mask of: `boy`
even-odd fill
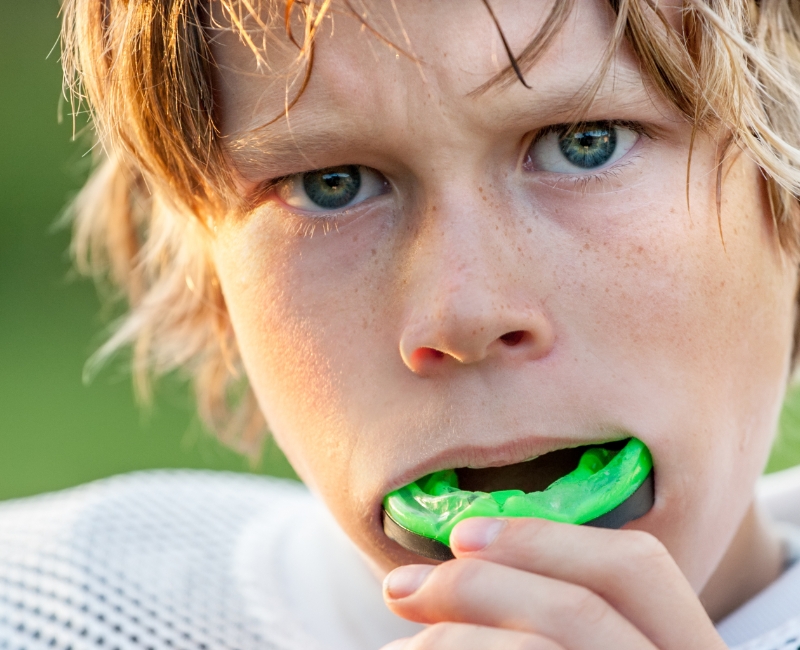
[[[76,251],[127,291],[132,311],[99,357],[132,342],[138,372],[191,368],[205,419],[246,450],[257,449],[262,417],[299,474],[360,551],[356,555],[312,498],[298,489],[262,480],[187,474],[134,476],[3,508],[3,619],[11,647],[223,647],[447,649],[724,648],[726,643],[768,648],[797,647],[800,583],[790,534],[775,534],[754,500],[792,363],[796,316],[799,74],[797,8],[790,2],[512,2],[435,2],[209,3],[70,0],[65,6],[67,72],[91,103],[104,158],[76,206]],[[380,507],[386,493],[440,469],[493,468],[511,474],[532,458],[544,472],[558,451],[633,438],[642,439],[654,456],[655,502],[651,512],[616,531],[531,519],[473,518],[458,524],[449,540],[456,560],[435,566],[391,541],[383,532]],[[382,610],[373,575],[384,577],[384,600],[406,623]]]

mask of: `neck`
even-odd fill
[[[700,594],[700,600],[712,620],[718,621],[746,602],[778,578],[783,569],[785,558],[785,551],[780,540],[771,529],[766,518],[753,502],[748,510],[733,540],[717,568]]]

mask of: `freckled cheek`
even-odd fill
[[[586,335],[602,360],[602,366],[622,372],[638,384],[631,392],[641,401],[627,406],[624,414],[640,427],[658,463],[658,492],[662,508],[647,528],[665,543],[694,584],[702,585],[716,560],[717,544],[737,519],[739,506],[748,500],[750,478],[755,480],[769,439],[770,410],[780,377],[772,371],[770,390],[774,393],[765,399],[761,388],[740,380],[748,375],[748,361],[730,347],[736,344],[736,330],[746,325],[746,318],[738,317],[738,323],[719,323],[728,316],[714,311],[722,301],[710,295],[703,306],[701,283],[685,268],[643,264],[639,269],[613,284],[606,298],[605,313],[598,304],[594,305],[595,325]],[[751,440],[743,454],[738,443],[756,419],[760,424],[760,439]],[[666,288],[652,281],[652,273],[658,271],[674,287]],[[721,532],[709,536],[709,527]]]
[[[741,343],[744,337],[762,339],[766,333],[777,330],[774,322],[758,322],[770,300],[783,313],[785,309],[775,291],[776,270],[772,253],[758,250],[763,246],[758,225],[738,214],[730,214],[727,248],[723,249],[715,219],[692,224],[684,204],[665,211],[663,206],[644,206],[629,215],[630,223],[641,222],[641,214],[662,214],[661,218],[654,218],[652,227],[611,231],[608,237],[591,237],[573,265],[571,273],[564,273],[570,327],[575,327],[600,350],[614,351],[626,357],[636,356],[649,365],[658,360],[700,370],[701,366],[713,375],[720,364],[741,362]],[[783,334],[785,322],[776,326]],[[733,227],[741,233],[734,237]],[[696,211],[703,214],[703,205]]]
[[[695,204],[692,224],[683,205],[672,210],[651,229],[617,230],[614,237],[595,237],[572,268],[574,279],[563,304],[572,336],[584,342],[602,361],[600,365],[637,378],[648,404],[669,406],[657,416],[637,415],[662,470],[660,487],[668,505],[655,531],[700,583],[714,562],[696,566],[697,544],[706,545],[704,562],[715,553],[703,533],[713,520],[721,538],[737,522],[768,451],[786,375],[793,320],[794,272],[784,267],[755,190],[740,198],[731,193],[730,203],[723,206],[723,249],[714,205]]]
[[[387,276],[390,254],[368,232],[344,230],[317,238],[281,241],[279,247],[251,235],[244,248],[225,256],[221,276],[240,347],[252,385],[274,435],[300,473],[313,476],[316,483],[340,483],[347,479],[347,466],[355,441],[353,421],[363,408],[362,397],[369,394],[376,379],[373,368],[391,365],[390,351],[396,351],[390,340],[392,318],[391,281]]]
[[[763,398],[763,390],[775,391],[782,379],[791,340],[793,279],[783,269],[765,223],[757,192],[750,187],[742,198],[733,196],[722,217],[726,246],[721,242],[713,195],[707,202],[695,201],[690,215],[680,191],[664,191],[666,199],[626,207],[608,206],[602,228],[575,235],[572,253],[555,265],[559,284],[552,297],[553,313],[560,319],[564,340],[588,348],[604,367],[651,382],[663,392],[663,398],[678,404],[682,402],[716,410],[717,415],[726,408],[740,409]],[[740,382],[743,374],[759,381]]]

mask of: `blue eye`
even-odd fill
[[[596,126],[592,128],[584,129],[563,134],[559,139],[559,147],[563,155],[571,163],[586,170],[601,166],[610,160],[617,146],[617,136],[615,128],[606,126]]]
[[[318,206],[327,209],[338,209],[346,206],[356,197],[361,186],[361,175],[357,166],[345,166],[303,173],[303,187],[309,199]]]
[[[616,125],[606,122],[598,122],[581,125],[572,129],[555,129],[547,131],[532,144],[528,153],[527,160],[536,170],[567,174],[577,174],[610,165],[620,159],[635,145],[639,138],[639,134],[630,128]]]
[[[312,212],[322,212],[339,210],[356,205],[365,200],[387,192],[389,188],[388,181],[377,171],[368,167],[353,165],[345,165],[306,172],[288,177],[278,183],[276,189],[278,196],[287,204],[293,207]]]

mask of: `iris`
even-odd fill
[[[563,155],[571,164],[584,169],[591,169],[601,166],[611,159],[617,146],[617,133],[615,128],[606,124],[592,124],[561,134],[558,140],[559,149]]]
[[[348,165],[307,172],[302,177],[303,187],[309,199],[318,206],[325,209],[336,209],[345,207],[357,196],[361,187],[361,176],[358,166]]]

